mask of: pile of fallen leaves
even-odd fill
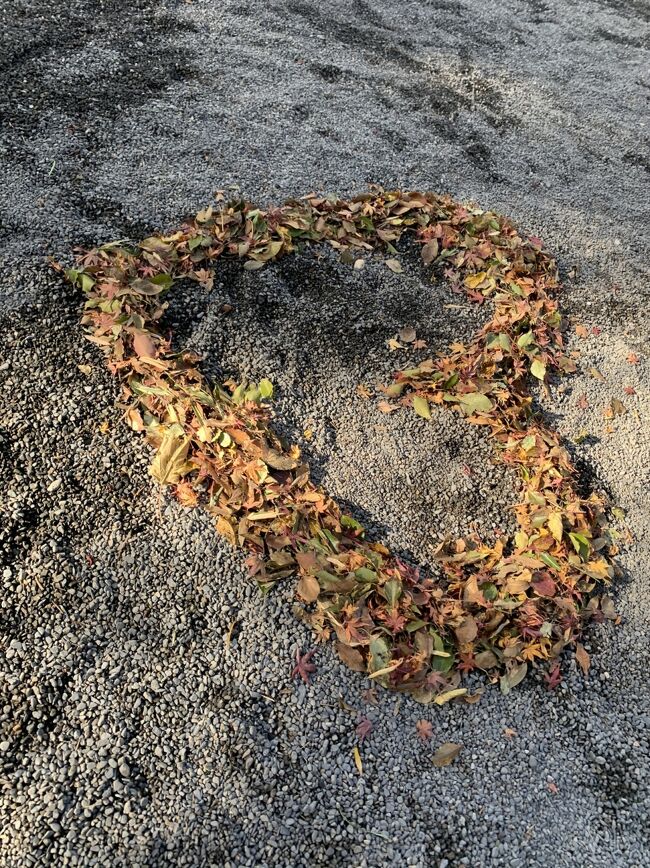
[[[498,678],[505,693],[524,678],[529,664],[547,660],[557,680],[557,658],[566,646],[575,646],[586,617],[611,617],[611,600],[593,593],[613,576],[614,545],[605,525],[602,500],[579,494],[576,472],[558,437],[534,411],[529,385],[575,369],[563,351],[556,265],[536,238],[523,239],[506,218],[431,193],[373,190],[348,201],[312,195],[265,212],[240,200],[203,211],[172,235],[149,237],[134,247],[118,241],[83,254],[65,276],[87,294],[83,321],[89,339],[104,350],[110,370],[120,378],[124,418],[156,449],[150,473],[162,485],[168,485],[183,505],[206,508],[229,543],[249,549],[248,567],[265,591],[288,576],[298,576],[296,613],[311,626],[321,641],[335,634],[337,652],[346,664],[384,686],[411,692],[419,701],[440,703],[467,694],[461,675],[478,669]],[[328,243],[352,261],[379,247],[388,253],[390,270],[401,271],[396,244],[408,233],[420,247],[423,262],[474,301],[493,303],[493,316],[469,344],[454,343],[447,355],[398,372],[385,390],[389,398],[429,418],[431,404],[445,405],[491,434],[499,459],[516,470],[521,484],[515,535],[489,544],[473,537],[448,543],[437,552],[441,572],[436,576],[399,560],[380,542],[367,539],[363,527],[314,484],[297,446],[285,446],[270,429],[271,382],[213,384],[200,372],[198,355],[172,346],[161,324],[166,305],[163,299],[178,280],[190,279],[211,289],[213,266],[220,257],[238,258],[246,270],[255,270],[310,243]],[[589,655],[578,645],[579,662],[586,669]]]

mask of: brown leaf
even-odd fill
[[[458,756],[462,749],[462,745],[448,742],[441,745],[437,750],[432,759],[433,764],[437,767],[444,767],[450,765]]]
[[[399,405],[391,404],[385,400],[382,400],[377,403],[377,407],[383,414],[388,414],[395,411],[399,409]]]
[[[427,242],[423,247],[421,253],[422,258],[425,264],[430,264],[438,256],[439,248],[439,244],[438,239],[434,238]]]
[[[478,633],[478,629],[476,621],[472,616],[467,616],[454,631],[460,644],[465,644],[473,641],[476,637]]]
[[[297,593],[305,602],[310,603],[315,601],[318,597],[320,593],[320,586],[317,578],[312,575],[303,575],[300,579],[297,586]]]
[[[588,653],[584,647],[581,643],[577,643],[576,648],[575,655],[577,663],[578,663],[586,676],[590,667],[590,657]]]
[[[400,262],[396,259],[388,259],[385,263],[388,268],[393,272],[398,274],[403,272],[403,268]]]
[[[133,339],[133,349],[138,356],[155,357],[156,353],[156,348],[154,343],[150,336],[145,332],[139,332],[134,334]]]
[[[414,328],[410,327],[402,327],[398,333],[399,339],[405,343],[412,343],[416,338],[416,332]]]
[[[419,740],[425,741],[432,737],[433,730],[431,722],[423,719],[416,721],[416,729]]]
[[[335,646],[338,655],[342,662],[354,671],[361,672],[366,672],[366,665],[362,654],[356,649],[342,642],[336,641]]]
[[[370,389],[364,384],[359,384],[356,388],[356,392],[358,396],[365,400],[369,399],[371,395]]]

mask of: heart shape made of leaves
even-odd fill
[[[150,474],[188,507],[201,505],[215,517],[217,530],[233,545],[249,548],[248,567],[264,590],[297,573],[298,614],[322,640],[335,633],[338,654],[346,664],[386,687],[408,691],[419,701],[442,703],[468,693],[461,685],[463,674],[477,669],[498,677],[505,693],[522,680],[531,662],[551,661],[551,681],[558,678],[557,658],[565,647],[576,646],[581,660],[587,654],[577,640],[587,617],[610,617],[611,601],[593,592],[614,576],[613,543],[607,529],[602,498],[580,496],[576,472],[558,436],[533,409],[529,383],[575,369],[563,351],[556,265],[537,238],[522,238],[507,218],[431,193],[373,190],[349,200],[311,195],[265,212],[240,200],[204,210],[173,234],[149,237],[135,246],[117,242],[84,253],[65,276],[88,295],[82,320],[90,340],[104,349],[110,370],[120,378],[127,422],[156,448]],[[273,390],[271,382],[213,384],[201,373],[196,353],[173,349],[160,324],[167,304],[162,300],[177,280],[190,278],[210,289],[213,264],[221,257],[238,258],[246,270],[255,270],[305,244],[329,243],[351,262],[379,247],[388,252],[387,267],[401,271],[396,244],[408,233],[420,247],[424,264],[439,270],[472,300],[493,302],[493,317],[468,344],[454,343],[447,354],[396,373],[385,394],[427,419],[432,403],[446,405],[490,433],[499,458],[517,471],[521,484],[516,534],[490,545],[472,537],[446,544],[436,553],[442,575],[434,576],[399,560],[380,542],[366,539],[365,530],[313,482],[296,446],[286,447],[272,431],[268,406]]]

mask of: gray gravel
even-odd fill
[[[3,866],[125,866],[650,866],[649,827],[650,411],[647,239],[650,14],[645,0],[489,3],[485,0],[236,3],[0,0],[1,132],[0,415],[0,840]],[[160,499],[146,474],[147,450],[117,422],[114,385],[76,326],[80,299],[47,271],[45,255],[68,256],[72,246],[168,228],[233,183],[256,202],[270,203],[317,188],[351,194],[370,182],[442,190],[504,211],[557,252],[566,281],[565,309],[574,322],[603,330],[583,341],[569,331],[571,348],[581,350],[580,373],[541,400],[564,435],[584,440],[574,451],[588,481],[627,513],[620,523],[624,577],[613,590],[623,623],[592,626],[586,641],[593,665],[586,680],[568,661],[563,685],[551,694],[533,677],[506,698],[491,688],[478,704],[430,709],[383,692],[369,703],[366,680],[342,666],[328,646],[316,651],[317,673],[308,687],[289,680],[294,653],[312,642],[292,613],[290,584],[263,598],[245,577],[240,558],[217,539],[206,516]],[[431,425],[401,413],[385,416],[356,393],[419,354],[387,349],[385,341],[408,324],[435,349],[475,328],[481,316],[443,286],[425,285],[416,266],[396,276],[372,259],[356,274],[328,253],[319,261],[309,253],[252,275],[221,266],[212,292],[182,288],[168,315],[181,337],[201,350],[212,372],[271,377],[277,385],[278,425],[302,442],[319,478],[385,541],[426,563],[438,534],[504,528],[511,522],[512,479],[491,461],[488,445],[451,414],[435,414]],[[437,770],[430,757],[445,740],[464,745],[454,765]],[[361,714],[375,725],[362,745],[363,777],[354,768],[355,727]],[[422,717],[433,724],[432,741],[419,743],[414,724]],[[602,412],[614,396],[628,411],[608,423]]]

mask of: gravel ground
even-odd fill
[[[645,0],[514,0],[501,4],[480,0],[214,2],[1,0],[0,256],[0,578],[0,837],[3,866],[578,866],[650,866],[649,827],[650,387],[647,244],[650,11]],[[541,401],[573,448],[587,480],[622,508],[622,579],[613,590],[622,624],[591,627],[586,642],[593,664],[587,679],[568,661],[562,687],[550,694],[534,676],[506,697],[490,688],[479,703],[431,709],[383,692],[372,703],[367,680],[341,666],[328,646],[316,651],[317,673],[308,688],[289,679],[295,649],[310,647],[310,635],[292,616],[289,584],[263,598],[244,576],[240,557],[217,539],[206,516],[160,499],[146,474],[147,450],[117,422],[114,385],[77,326],[80,299],[49,273],[44,257],[69,255],[71,247],[171,226],[206,203],[214,190],[236,184],[255,202],[270,203],[315,189],[351,194],[370,182],[448,192],[506,212],[558,254],[565,281],[570,347],[581,351],[580,372]],[[224,266],[211,294],[183,288],[168,313],[181,338],[204,351],[210,371],[273,378],[282,427],[302,441],[320,479],[393,546],[426,562],[439,534],[508,527],[514,492],[508,473],[492,464],[487,443],[448,412],[428,423],[400,413],[385,417],[356,393],[417,355],[385,346],[401,325],[413,325],[433,349],[475,329],[481,316],[442,286],[425,285],[416,266],[396,276],[375,262],[354,274],[329,253],[319,260],[307,253],[252,275]],[[352,757],[359,715],[371,719],[374,729],[360,748],[365,773],[359,776]],[[445,740],[464,745],[452,767],[434,768],[431,753]],[[419,718],[432,722],[432,739],[421,744],[414,730]],[[628,411],[609,421],[602,414],[613,397]]]

